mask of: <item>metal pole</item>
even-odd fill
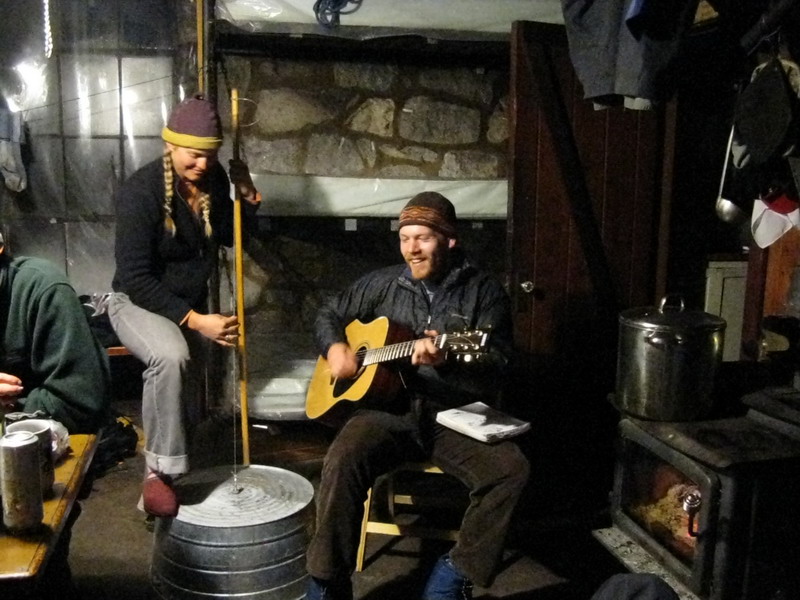
[[[239,322],[239,332],[237,348],[237,357],[240,399],[240,408],[242,433],[243,455],[243,465],[248,466],[250,462],[248,414],[245,321],[244,289],[242,251],[241,199],[239,190],[235,187],[234,196],[234,241],[235,261],[236,307]],[[231,92],[231,106],[232,110],[231,123],[233,138],[233,146],[232,151],[234,160],[239,160],[239,122],[238,89],[234,88]]]

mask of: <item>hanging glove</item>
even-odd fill
[[[0,108],[0,172],[4,177],[6,188],[16,192],[20,192],[27,188],[27,179],[21,153],[21,146],[25,141],[24,126],[21,113],[12,112],[6,108]]]

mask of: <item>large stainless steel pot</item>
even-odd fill
[[[714,379],[721,361],[726,321],[721,318],[702,311],[685,309],[683,299],[675,296],[665,296],[658,307],[633,308],[620,313],[616,389],[614,403],[619,410],[639,418],[666,421],[690,421],[707,417],[712,407]]]

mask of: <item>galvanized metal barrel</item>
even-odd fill
[[[196,471],[179,480],[177,487],[182,506],[174,519],[157,519],[151,569],[151,583],[161,598],[177,600],[204,598],[243,598],[249,600],[298,600],[304,598],[306,583],[305,554],[311,526],[312,485],[300,475],[277,467],[251,465],[233,474],[230,466]]]

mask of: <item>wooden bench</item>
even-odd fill
[[[113,356],[124,356],[131,355],[130,351],[124,346],[112,346],[106,348],[107,355],[110,357]]]
[[[22,595],[31,594],[37,583],[37,575],[43,572],[52,553],[60,537],[80,491],[98,444],[97,435],[70,435],[69,441],[71,450],[56,464],[55,475],[54,496],[44,501],[44,515],[41,529],[35,533],[17,536],[9,535],[5,529],[0,528],[0,597],[13,598],[6,593],[13,591]]]

